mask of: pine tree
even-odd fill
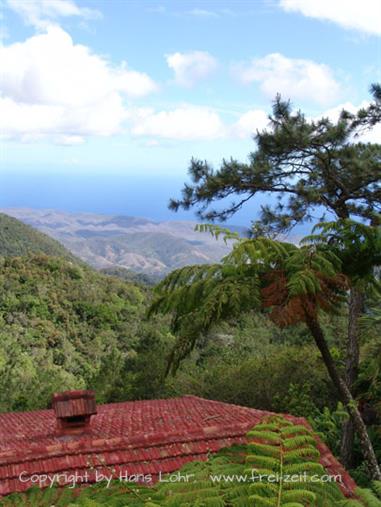
[[[354,217],[370,222],[376,221],[375,214],[381,210],[381,190],[380,171],[381,145],[361,142],[359,136],[364,129],[371,128],[381,121],[381,85],[373,85],[371,89],[374,101],[366,108],[353,115],[344,110],[336,122],[324,117],[318,120],[307,120],[302,111],[292,112],[290,102],[284,101],[278,94],[273,105],[273,113],[269,118],[269,128],[255,134],[256,150],[249,154],[248,163],[242,163],[234,159],[224,160],[217,171],[206,161],[192,159],[189,171],[192,183],[184,185],[181,199],[172,199],[169,205],[172,210],[196,208],[199,217],[208,221],[218,220],[223,221],[230,217],[248,201],[260,194],[270,192],[279,198],[277,204],[263,206],[260,218],[255,224],[255,229],[265,233],[285,232],[295,224],[308,222],[313,219],[317,207],[321,207],[342,219]],[[211,204],[224,200],[222,209],[210,209]],[[232,196],[239,198],[235,203],[226,201]]]

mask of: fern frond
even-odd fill
[[[241,239],[238,233],[232,231],[227,228],[223,228],[217,225],[213,224],[205,224],[201,223],[196,225],[194,230],[200,232],[209,232],[217,241],[221,235],[225,244],[229,240],[235,240],[237,241]]]
[[[381,499],[381,481],[373,481],[372,484],[372,488],[380,499]]]
[[[315,444],[315,440],[313,436],[306,434],[308,435],[301,435],[295,436],[292,438],[288,438],[284,440],[283,444],[286,449],[289,450],[295,449],[305,444],[310,444],[314,445]],[[284,436],[284,433],[281,435]]]
[[[366,506],[367,507],[381,507],[381,501],[371,490],[363,488],[356,488],[356,494],[363,502]]]

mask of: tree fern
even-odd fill
[[[150,312],[163,312],[172,314],[172,327],[177,335],[177,343],[169,358],[168,369],[175,372],[181,361],[191,352],[200,337],[209,331],[212,326],[220,321],[236,317],[247,311],[253,310],[266,312],[270,319],[282,328],[304,322],[307,326],[321,354],[330,377],[338,392],[339,398],[348,410],[360,440],[362,452],[372,478],[381,480],[381,470],[365,425],[353,398],[350,387],[341,375],[330,351],[319,321],[319,312],[337,313],[340,309],[340,303],[346,301],[349,284],[348,276],[343,271],[342,259],[335,248],[328,248],[313,241],[308,241],[299,248],[293,244],[261,237],[239,241],[221,263],[210,266],[184,268],[169,275],[156,289],[156,297]]]
[[[332,312],[337,310],[341,295],[346,287],[345,277],[341,273],[341,261],[332,251],[320,251],[312,243],[299,248],[294,244],[272,240],[268,238],[256,238],[237,241],[231,253],[226,256],[220,264],[196,266],[189,266],[176,270],[167,276],[156,288],[156,296],[149,313],[170,313],[172,317],[172,327],[178,338],[177,344],[170,359],[174,370],[178,367],[179,363],[192,349],[200,336],[221,320],[235,318],[244,312],[252,310],[266,311],[273,320],[281,326],[290,325],[303,319],[306,308],[314,314],[320,309]]]

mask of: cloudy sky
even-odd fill
[[[0,115],[3,170],[62,171],[165,175],[183,179],[191,155],[217,163],[223,157],[235,156],[243,160],[253,146],[252,133],[266,126],[272,98],[278,92],[312,117],[325,113],[333,115],[343,106],[355,108],[367,100],[370,82],[381,81],[381,0],[204,0],[200,1],[100,0],[1,0],[0,91]]]

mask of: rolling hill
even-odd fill
[[[70,213],[53,210],[9,209],[7,213],[30,225],[60,242],[75,255],[97,269],[123,268],[155,278],[161,277],[176,268],[191,264],[210,263],[218,261],[230,251],[230,245],[226,245],[222,240],[217,241],[207,233],[194,232],[195,222],[175,221],[157,222],[143,218],[123,216],[109,216],[90,213]]]

